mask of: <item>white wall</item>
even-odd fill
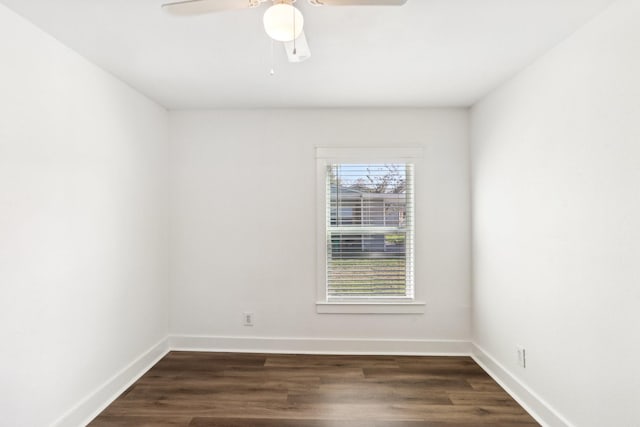
[[[640,366],[637,359],[640,352],[640,143],[640,1],[622,0],[473,108],[472,113],[472,195],[474,276],[473,317],[475,342],[521,382],[558,412],[554,424],[562,424],[561,418],[577,426],[640,426]],[[519,344],[526,347],[528,365],[525,370],[516,366],[516,348]]]
[[[51,424],[165,336],[167,331],[166,203],[167,112],[90,63],[0,5],[0,403],[0,424],[10,426],[42,426]]]
[[[172,334],[243,337],[335,338],[441,340],[468,340],[470,336],[470,284],[469,207],[467,110],[335,110],[251,110],[192,112],[171,112],[170,120],[173,196],[171,251],[172,271],[170,329]],[[316,314],[315,254],[316,246],[315,146],[388,146],[394,144],[402,146],[418,144],[425,148],[424,168],[416,171],[417,231],[416,266],[417,298],[427,302],[426,315],[350,315]],[[243,311],[255,312],[255,327],[243,327],[241,315]]]

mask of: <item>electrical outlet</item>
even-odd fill
[[[244,326],[253,326],[254,317],[252,312],[244,312],[243,315],[243,320]]]
[[[517,352],[517,360],[518,366],[523,367],[521,368],[526,368],[526,352],[525,348],[521,346],[516,346]]]

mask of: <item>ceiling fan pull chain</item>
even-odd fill
[[[293,17],[293,55],[297,55],[296,40],[295,33],[296,35],[296,19],[295,21],[296,15],[296,11],[293,7],[292,9]]]
[[[275,40],[271,39],[270,51],[271,67],[269,73],[272,76],[276,75],[275,74],[275,68],[274,49],[274,41]]]

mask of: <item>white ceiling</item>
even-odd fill
[[[276,75],[270,76],[270,41],[262,29],[262,15],[266,7],[193,17],[173,17],[160,10],[160,0],[0,0],[5,4],[72,48],[169,109],[282,107],[469,106],[570,34],[609,4],[613,0],[409,0],[403,7],[315,7],[302,0],[296,2],[305,17],[305,30],[313,57],[302,64],[287,64],[282,47],[276,47]]]

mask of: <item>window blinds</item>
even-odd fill
[[[326,179],[327,295],[328,299],[381,298],[413,298],[414,286],[414,267],[413,260],[414,238],[414,209],[413,166],[409,164],[332,164],[327,166]]]

